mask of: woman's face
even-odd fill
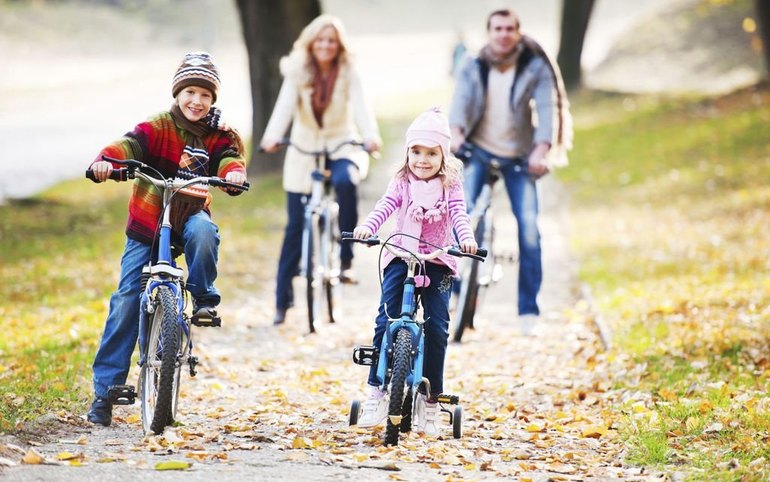
[[[320,65],[330,65],[336,58],[340,50],[340,44],[336,29],[332,26],[328,26],[323,28],[311,45],[311,52],[316,62]]]

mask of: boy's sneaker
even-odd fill
[[[387,417],[388,413],[389,397],[386,393],[375,394],[373,389],[373,392],[368,399],[364,401],[358,421],[357,426],[363,428],[375,427],[383,423]]]
[[[416,421],[415,425],[417,433],[423,433],[427,436],[431,437],[435,437],[439,436],[438,419],[440,409],[437,402],[432,403],[428,401],[428,396],[418,392],[416,402],[416,410],[415,415]]]

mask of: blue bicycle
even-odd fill
[[[189,299],[185,284],[183,270],[176,265],[175,260],[183,251],[172,243],[172,229],[169,206],[174,195],[177,191],[196,184],[230,188],[245,191],[249,188],[248,182],[243,185],[230,183],[218,177],[197,177],[190,179],[167,179],[154,168],[136,160],[118,160],[103,156],[103,160],[127,167],[111,171],[110,179],[124,181],[138,177],[146,180],[161,191],[163,202],[161,226],[156,235],[157,259],[143,268],[139,327],[140,369],[139,382],[142,423],[145,432],[163,433],[164,427],[173,423],[176,416],[182,365],[188,365],[190,376],[195,376],[198,358],[193,355],[192,325],[205,327],[220,326],[222,321],[218,316],[204,317],[190,316],[185,312]],[[134,386],[129,385],[114,385],[109,388],[109,398],[114,405],[129,405],[134,403],[137,396]],[[96,182],[94,174],[89,170],[85,175]]]
[[[431,393],[429,380],[423,377],[424,345],[424,321],[416,316],[419,294],[416,286],[415,277],[418,266],[423,265],[422,272],[424,272],[424,262],[434,259],[443,253],[483,261],[487,254],[486,250],[480,248],[476,254],[463,253],[457,246],[440,248],[429,254],[414,253],[403,249],[394,244],[389,243],[389,239],[402,234],[393,234],[384,241],[374,236],[364,240],[354,238],[351,232],[342,232],[342,240],[364,243],[370,246],[380,245],[407,263],[407,270],[399,319],[391,319],[380,347],[360,345],[353,349],[353,363],[366,366],[377,365],[377,377],[382,383],[381,389],[388,391],[390,395],[385,440],[385,445],[398,445],[399,432],[410,432],[416,408],[415,395],[420,386],[424,385],[425,393]],[[437,398],[443,412],[448,413],[453,427],[453,436],[459,439],[462,435],[462,409],[457,395],[442,394]],[[361,401],[355,399],[350,406],[349,425],[356,425],[361,409]],[[445,409],[444,404],[455,405],[453,410]]]

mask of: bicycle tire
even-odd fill
[[[178,394],[179,369],[177,365],[177,356],[179,340],[178,311],[175,297],[170,289],[165,286],[159,286],[156,297],[158,302],[152,317],[147,349],[147,358],[140,372],[140,385],[142,389],[141,401],[142,405],[142,419],[145,430],[160,434],[166,426],[173,422],[175,407],[174,400]]]
[[[402,407],[402,419],[400,425],[400,431],[403,433],[407,433],[411,431],[412,425],[413,403],[414,400],[412,387],[409,387],[406,391],[406,393]]]
[[[317,270],[320,239],[319,226],[319,216],[313,215],[305,220],[303,229],[302,248],[304,264],[303,268],[306,284],[306,299],[309,329],[310,333],[316,333],[315,322],[319,319],[320,311],[320,301],[323,287],[323,283]]]
[[[397,445],[402,422],[403,418],[402,413],[406,388],[406,378],[411,365],[411,348],[412,344],[411,333],[407,328],[401,328],[396,334],[393,354],[392,373],[390,384],[390,396],[385,437],[385,445]],[[395,424],[394,419],[398,421]]]
[[[335,203],[335,206],[328,208],[326,221],[325,232],[327,242],[325,247],[326,253],[326,265],[324,271],[324,286],[326,305],[328,317],[330,323],[335,323],[335,308],[337,303],[340,281],[341,265],[340,252],[341,236],[338,219],[338,208]]]
[[[479,270],[480,262],[476,260],[469,260],[470,265],[463,277],[461,281],[461,287],[455,314],[455,327],[452,339],[456,342],[461,342],[465,329],[468,328],[473,329],[473,323],[478,302],[479,288]],[[479,221],[475,231],[475,236],[479,246],[484,246],[485,221],[483,216]]]

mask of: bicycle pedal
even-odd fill
[[[456,395],[446,394],[442,394],[437,397],[437,401],[440,403],[444,403],[449,404],[456,405],[460,402],[460,397]]]
[[[130,385],[111,385],[108,390],[108,398],[113,405],[133,405],[137,396],[134,386]]]
[[[197,317],[193,316],[191,319],[191,323],[195,326],[202,327],[221,327],[221,317],[215,317],[211,318]]]
[[[371,366],[375,364],[377,360],[378,356],[378,350],[373,346],[359,345],[354,348],[353,353],[353,362],[360,365],[367,366]]]

